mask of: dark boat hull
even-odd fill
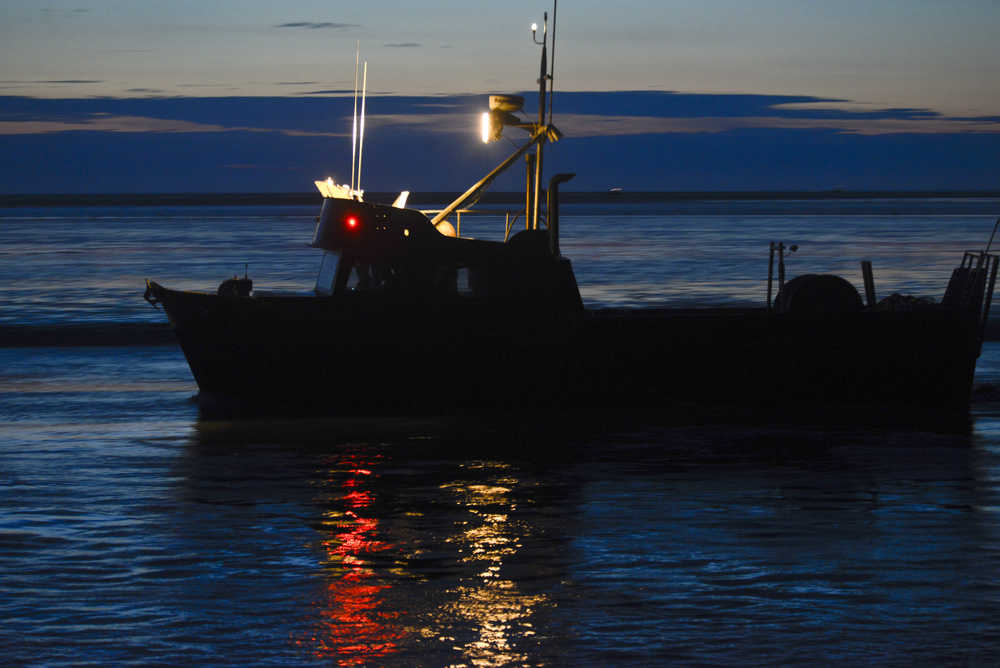
[[[856,408],[869,412],[953,413],[967,410],[978,347],[977,318],[946,309],[887,312],[864,311],[832,317],[797,317],[771,314],[761,309],[647,310],[601,310],[565,317],[549,312],[471,304],[389,302],[365,297],[231,297],[174,291],[152,284],[155,296],[167,312],[205,401],[239,405],[251,410],[289,410],[330,415],[385,414],[444,414],[523,409],[608,411],[634,409],[674,412],[703,411],[794,419],[796,415]]]

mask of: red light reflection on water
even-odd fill
[[[320,605],[319,620],[313,635],[299,644],[308,646],[315,657],[335,660],[339,665],[348,666],[365,664],[398,651],[398,642],[406,633],[391,622],[402,614],[381,609],[385,591],[391,586],[376,580],[376,573],[365,557],[376,552],[393,549],[394,545],[377,539],[379,519],[360,515],[376,500],[373,492],[361,488],[373,474],[372,462],[361,462],[362,457],[354,455],[334,463],[328,483],[344,489],[345,493],[339,497],[345,507],[335,524],[337,533],[322,542],[330,579]]]
[[[371,505],[374,499],[370,492],[364,491],[354,491],[344,495],[343,499],[348,506],[354,508],[363,508]]]

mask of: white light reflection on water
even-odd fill
[[[521,535],[526,529],[511,517],[518,509],[512,493],[520,486],[519,480],[511,475],[506,463],[485,461],[465,463],[460,469],[468,472],[470,479],[444,483],[441,488],[452,493],[456,504],[466,512],[456,523],[460,532],[446,540],[458,548],[462,562],[473,566],[478,572],[472,577],[465,578],[455,591],[456,600],[446,606],[444,616],[462,620],[478,630],[476,638],[456,647],[472,666],[499,666],[526,663],[532,658],[522,645],[535,634],[531,620],[536,609],[549,603],[544,594],[528,595],[520,591],[517,581],[508,577],[504,565],[522,549]]]

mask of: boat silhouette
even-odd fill
[[[543,188],[544,148],[562,137],[552,121],[552,70],[547,60],[548,26],[546,14],[541,44],[538,117],[529,121],[517,115],[524,102],[519,96],[492,96],[483,120],[483,141],[496,140],[508,126],[528,132],[527,142],[442,210],[426,212],[406,207],[406,192],[391,204],[367,202],[360,188],[360,161],[350,184],[317,181],[323,200],[311,245],[324,253],[314,290],[308,294],[275,294],[254,289],[249,277],[226,279],[215,292],[179,291],[147,280],[146,299],[165,310],[199,387],[202,406],[238,406],[250,413],[278,408],[328,415],[398,415],[514,411],[580,411],[594,413],[635,410],[715,417],[738,416],[777,420],[850,411],[921,416],[966,412],[999,262],[990,249],[966,252],[938,303],[898,297],[877,300],[870,265],[863,265],[865,297],[841,276],[808,274],[785,281],[785,254],[795,247],[771,243],[766,303],[759,307],[588,309],[583,305],[570,260],[561,254],[559,242],[559,186],[574,175],[556,173]],[[526,165],[524,209],[507,219],[503,242],[462,237],[460,222],[495,177],[522,159]]]

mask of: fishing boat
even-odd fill
[[[840,276],[809,274],[785,280],[785,243],[770,244],[766,302],[758,307],[585,309],[570,261],[560,252],[559,187],[574,175],[556,174],[543,184],[543,150],[563,136],[553,123],[547,13],[540,37],[541,57],[537,119],[518,116],[525,99],[512,95],[492,95],[482,119],[483,141],[495,141],[507,127],[528,133],[525,143],[440,211],[408,209],[406,191],[391,203],[368,202],[360,186],[360,149],[350,184],[316,181],[323,202],[310,245],[323,253],[315,285],[309,294],[279,294],[255,289],[249,276],[229,278],[213,292],[178,291],[147,280],[146,300],[164,309],[199,387],[202,405],[238,405],[249,411],[287,409],[330,415],[406,415],[509,411],[657,411],[676,415],[757,416],[771,421],[846,410],[926,416],[966,411],[996,279],[998,258],[989,248],[965,253],[938,302],[895,297],[877,302],[870,264],[862,264],[865,295]],[[506,220],[503,242],[462,237],[460,221],[499,174],[516,163],[526,164],[524,210]],[[360,138],[352,145],[363,146],[364,86]]]

